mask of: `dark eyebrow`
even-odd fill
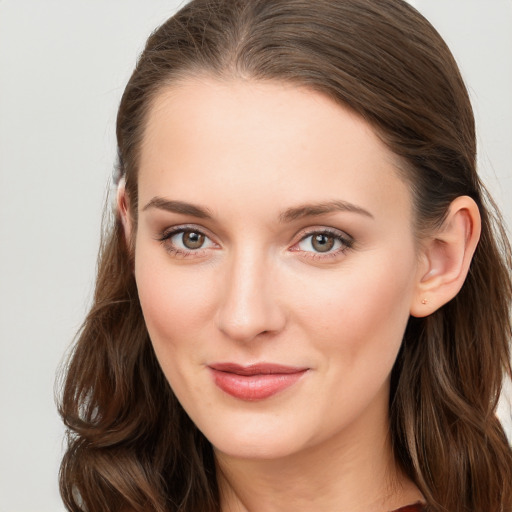
[[[366,216],[370,218],[374,218],[372,214],[366,210],[349,202],[338,200],[334,201],[302,205],[288,209],[281,213],[279,217],[280,222],[290,222],[308,216],[317,216],[338,211],[347,212],[354,212]],[[153,208],[161,209],[169,212],[193,216],[199,218],[211,219],[212,216],[207,209],[186,202],[174,200],[169,200],[161,197],[155,196],[143,207],[143,211]]]
[[[171,200],[155,196],[144,206],[142,211],[145,211],[151,208],[155,208],[160,209],[174,213],[189,215],[199,218],[204,218],[209,219],[212,217],[208,210],[203,208],[186,202]]]
[[[280,222],[290,222],[308,216],[317,216],[338,211],[358,213],[373,219],[373,215],[368,211],[360,207],[348,202],[339,200],[334,201],[301,205],[297,207],[290,208],[280,214]]]

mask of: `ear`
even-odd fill
[[[133,225],[130,213],[128,197],[126,192],[125,179],[126,178],[122,177],[118,184],[116,201],[117,211],[120,219],[123,226],[126,244],[129,248],[132,232],[132,227]]]
[[[481,220],[478,207],[472,198],[466,196],[460,196],[451,203],[445,220],[440,228],[427,239],[423,241],[421,252],[417,284],[410,311],[411,315],[417,317],[425,317],[432,313],[455,297],[462,287],[467,275],[473,255],[479,240],[481,228]]]

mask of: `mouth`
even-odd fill
[[[309,368],[287,366],[269,363],[260,363],[244,366],[233,363],[216,363],[208,366],[213,378],[215,384],[224,392],[236,398],[247,401],[254,401],[266,399],[281,392],[297,383],[305,374]]]

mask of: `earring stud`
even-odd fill
[[[425,297],[424,300],[423,298],[421,302],[424,306],[425,305],[429,302],[428,301]]]

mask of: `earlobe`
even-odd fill
[[[462,287],[466,278],[474,252],[477,246],[481,229],[481,221],[478,207],[472,198],[466,196],[460,196],[451,203],[446,218],[441,227],[426,240],[423,245],[416,289],[411,306],[411,315],[418,317],[428,316],[455,297]]]
[[[123,227],[126,242],[128,247],[130,246],[130,242],[132,229],[132,225],[128,200],[127,193],[126,195],[125,179],[126,178],[122,177],[118,184],[116,201],[117,211]]]

